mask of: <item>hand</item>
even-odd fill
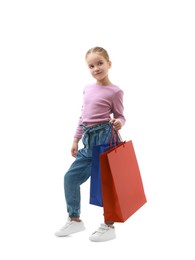
[[[72,145],[71,150],[71,155],[74,157],[76,157],[78,150],[78,144],[79,140],[75,138]]]
[[[120,130],[122,128],[122,124],[120,120],[121,119],[116,119],[114,118],[110,120],[110,123],[112,123],[116,131]]]

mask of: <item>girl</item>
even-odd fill
[[[107,51],[101,47],[95,47],[88,50],[86,54],[86,62],[91,74],[95,78],[96,82],[93,84],[86,86],[83,93],[83,100],[82,113],[79,119],[78,125],[75,133],[71,150],[71,153],[75,160],[70,167],[64,177],[64,186],[68,217],[67,223],[59,231],[54,234],[60,237],[65,236],[82,231],[85,229],[83,221],[80,218],[80,185],[86,181],[90,176],[91,172],[92,150],[94,145],[105,144],[110,143],[111,131],[110,131],[112,123],[116,131],[120,130],[126,121],[123,112],[124,109],[123,104],[123,91],[117,86],[111,83],[108,76],[108,72],[111,67],[111,63]],[[116,238],[115,229],[112,223],[104,223],[88,238],[92,241],[107,241]],[[78,144],[82,137],[84,148],[78,150]],[[113,113],[113,119],[110,118]]]

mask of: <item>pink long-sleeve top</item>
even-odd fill
[[[118,86],[114,85],[103,86],[95,84],[85,86],[83,93],[83,102],[81,115],[74,135],[75,138],[81,138],[83,133],[83,127],[80,125],[85,123],[88,128],[94,125],[99,124],[103,122],[110,121],[112,114],[115,119],[120,119],[120,120],[124,126],[126,120],[123,114],[124,109],[123,102],[123,92]]]

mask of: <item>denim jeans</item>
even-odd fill
[[[84,126],[83,129],[84,133],[82,139],[84,147],[78,151],[75,160],[72,164],[67,172],[64,177],[64,184],[65,198],[67,207],[67,211],[70,218],[80,217],[80,185],[85,182],[89,178],[91,174],[91,170],[92,154],[93,146],[101,144],[106,144],[110,143],[110,140],[112,132],[112,128],[111,123],[107,122],[105,123],[99,124],[92,127],[88,127]]]

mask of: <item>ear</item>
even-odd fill
[[[108,61],[108,65],[110,69],[112,66],[112,62],[110,61]]]

